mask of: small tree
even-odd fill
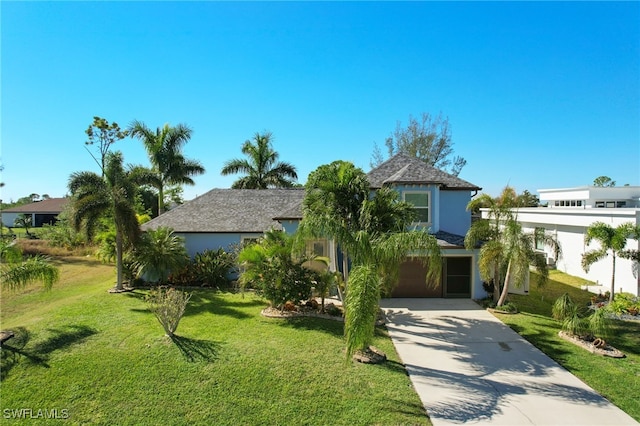
[[[32,217],[31,215],[23,214],[19,214],[17,218],[16,218],[14,222],[14,226],[19,227],[25,228],[25,232],[28,237],[31,237],[32,234],[29,231],[29,229],[32,225]]]
[[[447,169],[452,174],[457,176],[466,164],[466,160],[459,156],[451,157],[453,153],[453,146],[448,118],[443,118],[441,114],[435,117],[428,113],[422,113],[419,120],[410,115],[406,127],[402,127],[401,122],[397,123],[395,131],[386,139],[385,143],[390,158],[397,153],[402,152],[420,159],[430,165],[443,170]],[[375,146],[371,167],[379,165],[384,160],[379,148]]]
[[[627,239],[640,239],[640,227],[630,222],[622,224],[615,228],[603,222],[596,222],[587,228],[587,232],[585,236],[585,244],[588,245],[594,240],[599,242],[601,248],[587,251],[582,256],[582,266],[586,273],[590,270],[591,265],[605,258],[610,254],[612,259],[612,273],[611,278],[610,301],[611,303],[614,299],[616,264],[616,258],[619,257],[630,259],[637,262],[640,261],[640,250],[626,249]]]
[[[605,176],[600,176],[595,179],[594,180],[593,185],[597,187],[614,187],[617,183],[610,178],[611,177]]]
[[[162,326],[167,336],[173,337],[180,321],[186,309],[187,304],[191,297],[191,294],[180,291],[173,288],[156,288],[151,291],[147,297],[147,302],[150,310],[156,317]]]
[[[111,145],[118,141],[128,136],[128,131],[122,130],[116,122],[109,123],[106,119],[96,116],[85,132],[88,138],[84,145],[88,146],[97,145],[100,157],[99,161],[91,154],[101,168],[103,175],[106,165],[106,157]]]

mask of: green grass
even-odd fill
[[[345,361],[342,322],[316,318],[287,320],[263,318],[260,313],[266,302],[251,294],[242,295],[202,290],[195,291],[173,341],[163,335],[162,327],[146,308],[142,290],[119,295],[106,293],[114,281],[113,267],[79,258],[61,260],[62,279],[49,293],[34,285],[20,294],[2,294],[1,328],[17,330],[21,335],[7,343],[20,347],[19,352],[2,350],[1,409],[48,409],[67,410],[70,424],[270,424],[362,424],[431,424],[384,329],[378,329],[374,344],[387,353],[390,362],[374,366]]]
[[[501,320],[576,376],[630,415],[636,420],[640,421],[640,321],[614,321],[611,336],[607,339],[608,343],[625,353],[626,358],[616,359],[593,354],[584,349],[566,341],[558,336],[562,324],[552,319],[551,310],[554,301],[564,293],[568,292],[573,301],[579,306],[587,307],[591,294],[579,288],[586,281],[553,270],[549,282],[542,290],[532,285],[529,295],[509,295],[510,300],[517,305],[520,313],[515,315],[495,315]]]

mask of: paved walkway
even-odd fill
[[[449,299],[382,299],[381,306],[386,312],[389,333],[434,426],[457,424],[489,423],[499,425],[638,425],[636,421],[609,402],[471,300]]]

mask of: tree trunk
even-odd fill
[[[499,299],[496,305],[497,306],[502,306],[504,303],[506,299],[508,292],[508,288],[510,283],[510,279],[511,261],[509,261],[505,278],[503,289]]]
[[[609,301],[613,303],[614,298],[615,280],[616,259],[616,256],[614,251],[612,258],[613,262],[612,263],[612,270],[611,287]]]
[[[500,297],[500,276],[499,265],[500,264],[496,263],[494,273],[493,286],[494,284],[493,295],[493,301],[497,303]]]
[[[116,268],[117,272],[116,283],[116,290],[122,290],[123,288],[122,272],[123,258],[123,238],[121,232],[116,229]]]
[[[343,262],[342,260],[343,266],[343,272],[345,291],[347,288],[347,284],[349,275],[348,266],[348,256],[347,252],[343,249]],[[339,285],[338,284],[337,289],[339,298],[341,302],[344,302],[344,295],[343,295]]]
[[[161,184],[158,188],[158,215],[159,215],[163,214],[165,209],[164,206],[164,198],[163,185]]]

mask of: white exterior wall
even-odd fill
[[[10,213],[2,212],[2,224],[6,227],[11,228],[15,226],[14,224],[20,213]],[[34,223],[34,219],[32,214],[32,223]]]
[[[603,285],[602,293],[610,289],[612,270],[612,261],[610,256],[592,265],[588,273],[583,270],[581,265],[582,255],[585,251],[599,248],[599,244],[594,241],[586,248],[584,241],[586,230],[591,224],[598,221],[606,223],[613,227],[629,222],[640,225],[640,209],[623,208],[611,209],[582,209],[584,210],[553,208],[526,208],[518,210],[518,221],[522,224],[525,231],[533,232],[536,227],[543,227],[546,231],[556,237],[561,246],[562,252],[561,258],[557,260],[557,269],[571,275],[580,277]],[[631,260],[616,258],[616,292],[624,291],[636,295],[640,295],[640,281],[637,270]],[[629,239],[626,244],[628,249],[640,249],[640,244],[637,240]],[[547,257],[552,257],[551,249],[546,248]],[[482,215],[486,218],[487,211],[483,210]]]

